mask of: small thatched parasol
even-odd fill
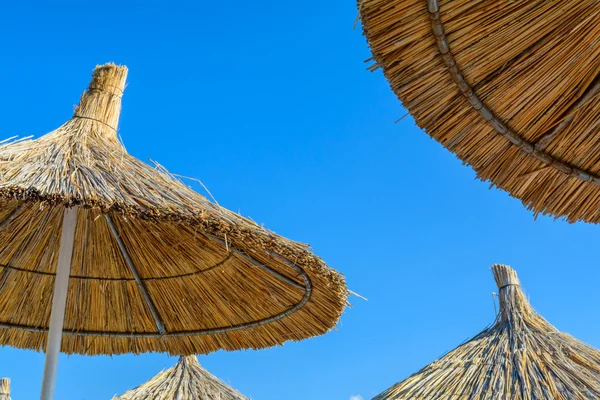
[[[374,68],[381,67],[392,88],[419,125],[430,135],[475,169],[481,179],[488,180],[521,200],[530,209],[577,221],[600,222],[600,137],[597,133],[600,118],[600,42],[597,38],[600,31],[600,2],[569,0],[558,1],[538,0],[524,1],[486,0],[359,0],[359,8],[364,30],[376,62]]]
[[[125,67],[109,64],[95,69],[88,91],[84,93],[72,119],[54,131],[38,139],[8,143],[0,146],[0,344],[38,350],[47,348],[43,398],[51,398],[58,352],[86,354],[113,354],[158,351],[179,355],[202,354],[218,350],[257,349],[323,334],[336,324],[346,304],[347,291],[343,277],[310,252],[306,246],[281,237],[244,218],[209,201],[158,166],[152,167],[129,155],[118,139],[116,132],[127,71]]]
[[[114,400],[145,400],[149,399],[158,400],[250,400],[211,374],[202,367],[195,356],[180,357],[176,365],[171,368],[161,372],[149,381],[140,386],[112,399]]]
[[[8,378],[3,378],[1,379],[0,380],[0,400],[11,400],[10,393],[10,379]]]
[[[416,400],[479,399],[483,400],[502,399],[525,400],[529,399],[546,400],[600,399],[600,352],[565,333],[561,333],[533,310],[521,289],[516,272],[505,265],[494,265],[492,269],[499,289],[500,311],[494,325],[413,375],[377,396],[372,400]]]

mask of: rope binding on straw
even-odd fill
[[[112,126],[105,122],[98,119],[93,118],[84,116],[74,115],[72,118],[86,119],[101,123],[102,124],[108,127],[114,131],[116,132],[117,130],[116,128]]]

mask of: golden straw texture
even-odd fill
[[[597,133],[600,119],[600,49],[599,32],[600,2],[594,0],[526,1],[482,0],[359,0],[359,8],[364,31],[376,62],[374,69],[381,67],[392,88],[421,128],[474,169],[479,177],[507,191],[536,213],[545,213],[575,221],[600,222],[600,137]]]
[[[6,378],[2,378],[1,380],[0,378],[0,400],[11,400],[10,393],[10,379]]]
[[[413,375],[377,396],[372,400],[437,400],[460,399],[495,400],[501,399],[520,400],[590,400],[600,398],[600,352],[567,334],[560,332],[534,311],[522,291],[515,271],[505,265],[494,265],[492,269],[499,291],[500,312],[492,326]]]
[[[257,349],[323,334],[335,326],[346,304],[347,292],[343,276],[328,267],[304,245],[291,241],[207,200],[161,168],[154,168],[130,156],[117,139],[116,128],[127,71],[125,67],[109,64],[95,69],[92,81],[72,119],[56,130],[38,139],[7,143],[0,148],[0,344],[38,350],[45,348],[64,207],[79,205],[62,343],[62,352],[86,354],[113,354],[158,351],[179,355],[202,354],[218,350]]]
[[[178,363],[173,367],[160,373],[149,381],[140,386],[112,399],[114,400],[228,400],[250,400],[224,383],[201,367],[195,356],[188,356],[186,357],[180,357]]]

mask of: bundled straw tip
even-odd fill
[[[0,381],[0,394],[6,395],[10,395],[10,379],[8,378],[1,378]]]
[[[129,69],[123,65],[118,65],[112,62],[101,65],[97,65],[92,74],[92,79],[89,86],[89,89],[98,89],[110,92],[116,92],[116,94],[122,94],[125,87],[125,83]]]
[[[516,271],[507,265],[501,264],[494,264],[491,268],[496,282],[499,289],[500,289],[508,285],[521,285]]]
[[[111,71],[109,70],[118,71],[126,71],[128,70],[126,66],[124,65],[119,65],[113,62],[109,62],[101,65],[96,65],[95,69],[94,70],[94,74],[100,72],[101,70],[106,71]]]

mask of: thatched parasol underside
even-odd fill
[[[534,311],[522,291],[515,271],[504,265],[496,265],[492,267],[499,290],[500,312],[494,325],[413,375],[377,396],[372,400],[426,400],[470,399],[487,400],[507,399],[516,400],[594,400],[600,398],[600,352],[567,334],[560,332]]]
[[[189,356],[187,357],[181,357],[175,366],[160,373],[149,381],[140,386],[112,399],[114,400],[207,400],[250,400],[234,389],[230,387],[201,367],[195,356]]]
[[[567,0],[556,1],[538,0],[524,1],[486,0],[359,0],[359,8],[365,34],[370,44],[377,67],[381,67],[392,88],[421,128],[475,169],[479,177],[507,191],[537,213],[547,213],[573,221],[600,222],[600,138],[598,134],[600,115],[600,49],[599,34],[600,2]]]
[[[180,355],[201,354],[221,349],[263,348],[324,333],[336,324],[346,304],[347,292],[343,276],[328,267],[305,246],[277,235],[238,215],[210,202],[162,169],[152,167],[130,156],[117,139],[116,130],[127,69],[110,64],[96,69],[91,83],[72,119],[55,131],[38,139],[4,144],[0,150],[0,344],[39,350],[44,349],[49,322],[64,206],[79,205],[62,344],[63,353],[112,354],[162,351]]]

